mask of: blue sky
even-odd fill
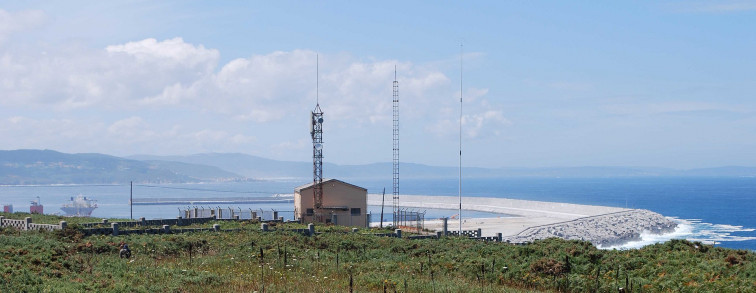
[[[597,166],[646,166],[688,168],[734,165],[756,166],[756,1],[583,2],[485,1],[385,1],[378,3],[352,1],[19,1],[0,3],[0,136],[0,149],[36,148],[75,152],[98,152],[116,155],[237,152],[284,160],[308,161],[312,153],[307,124],[315,98],[315,54],[320,56],[320,97],[325,116],[325,161],[344,165],[391,161],[391,87],[394,65],[398,70],[401,104],[401,161],[453,166],[457,161],[460,42],[464,44],[464,88],[463,149],[465,165],[491,167]]]

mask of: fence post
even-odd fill
[[[496,237],[498,242],[502,242],[503,238],[502,233],[496,233]]]
[[[180,216],[178,217],[177,218],[177,226],[182,226],[183,224],[182,217]]]
[[[371,213],[367,213],[369,214],[366,214],[366,221],[365,226],[366,228],[370,228],[370,223],[372,214]]]
[[[278,219],[282,224],[284,221],[284,217],[279,217]]]
[[[442,237],[442,233],[444,232],[441,231],[436,231],[436,238],[439,239]]]
[[[165,225],[161,226],[163,227],[163,232],[167,234],[168,234],[172,231],[171,230],[169,225]]]
[[[397,238],[402,238],[402,230],[400,229],[395,229],[395,234]]]
[[[114,236],[118,236],[119,234],[119,224],[116,222],[112,223],[111,222],[112,234]],[[107,221],[105,218],[104,221]]]
[[[258,212],[255,211],[251,212],[251,218],[252,220],[256,220],[257,218],[257,213]]]
[[[65,221],[60,221],[59,224],[61,230],[63,230],[67,228],[67,222]]]
[[[265,232],[269,231],[268,230],[268,224],[266,223],[262,223],[261,226],[261,230]]]
[[[107,224],[108,223],[108,219],[102,219],[102,224]]]
[[[357,228],[352,228],[352,232],[355,233],[356,233],[360,230]]]
[[[480,228],[478,228],[476,234],[478,238],[482,237],[482,229]]]
[[[276,219],[278,219],[278,211],[273,211],[273,217],[274,221]]]
[[[444,217],[443,220],[443,234],[444,236],[448,235],[448,217]]]
[[[218,224],[214,224],[213,226],[213,230],[217,232],[220,231],[220,225]]]
[[[311,236],[315,235],[315,228],[313,223],[309,223],[308,226],[308,232],[309,236]]]
[[[32,222],[32,218],[30,217],[26,217],[25,220],[24,230],[29,230]]]

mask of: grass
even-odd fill
[[[257,223],[224,221],[205,224],[219,223],[223,229],[242,228],[239,232],[202,232],[170,235],[84,236],[74,227],[63,231],[47,232],[19,232],[8,228],[0,230],[0,292],[7,292],[156,292],[349,292],[351,280],[353,292],[504,292],[560,291],[579,292],[615,292],[620,287],[632,287],[634,292],[753,292],[756,285],[756,256],[753,252],[721,248],[678,240],[629,251],[602,251],[586,242],[550,239],[523,246],[516,246],[451,237],[438,240],[413,240],[379,237],[349,232],[351,228],[316,226],[317,231],[331,231],[312,237],[284,230],[305,227],[297,224],[278,224],[268,233],[261,232]],[[123,241],[129,244],[133,252],[132,260],[118,259],[118,244]]]

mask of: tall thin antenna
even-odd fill
[[[463,103],[463,88],[462,84],[463,76],[463,46],[464,45],[460,44],[460,108],[459,131],[459,235],[462,235],[462,123],[463,113],[462,109]]]
[[[396,76],[396,64],[395,67],[395,78],[393,82],[393,214],[393,223],[396,228],[399,224],[398,214],[399,212],[399,103],[398,82]]]
[[[316,99],[317,103],[315,108],[311,113],[310,130],[313,146],[313,204],[313,215],[314,221],[323,222],[324,220],[322,217],[321,210],[323,198],[323,189],[322,185],[323,177],[322,163],[323,157],[323,131],[322,127],[323,119],[323,112],[319,105],[319,60],[316,54]]]

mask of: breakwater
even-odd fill
[[[604,247],[614,246],[641,239],[641,233],[663,234],[673,232],[677,224],[662,215],[648,210],[588,205],[496,198],[462,197],[462,219],[449,219],[445,221],[440,219],[426,219],[425,226],[429,230],[443,231],[445,225],[456,231],[458,226],[464,230],[478,229],[483,232],[477,237],[490,237],[501,234],[504,240],[513,243],[527,243],[539,239],[554,237],[589,241],[597,246]],[[401,197],[400,205],[405,207],[457,209],[459,205],[458,197],[438,196],[418,196],[410,195]],[[490,218],[466,218],[464,210],[469,210],[499,213],[502,217]],[[380,197],[369,195],[369,204],[377,202]]]
[[[621,245],[631,241],[641,240],[641,233],[662,234],[673,232],[678,225],[662,215],[646,210],[638,209],[582,218],[558,223],[530,227],[512,236],[506,237],[506,241],[517,243],[531,242],[535,240],[556,237],[569,240],[581,240],[588,241],[597,246],[606,247]]]

